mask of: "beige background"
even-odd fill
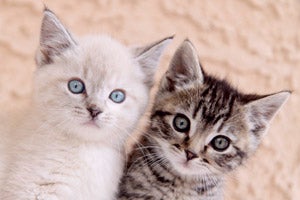
[[[169,35],[176,34],[175,40],[165,55],[160,69],[163,71],[176,47],[184,38],[188,37],[195,43],[205,69],[209,72],[227,78],[240,89],[247,92],[270,93],[285,89],[293,90],[292,96],[273,122],[269,132],[256,156],[252,159],[242,168],[229,176],[228,187],[225,191],[227,200],[261,200],[296,200],[300,199],[300,98],[299,94],[300,82],[300,0],[196,0],[192,1],[176,0],[133,0],[129,1],[105,0],[79,0],[73,1],[43,0],[57,14],[73,33],[80,35],[88,33],[107,33],[128,44],[143,44]],[[7,107],[14,109],[26,105],[32,86],[31,80],[35,66],[33,58],[38,43],[39,31],[43,6],[41,1],[27,0],[0,0],[0,104],[1,114],[6,114]]]

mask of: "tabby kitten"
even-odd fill
[[[18,200],[22,199],[31,200],[113,200],[122,174],[124,143],[133,130],[139,118],[144,112],[149,96],[149,92],[160,56],[167,44],[171,41],[171,37],[140,48],[128,48],[108,36],[91,36],[75,39],[63,25],[53,12],[45,8],[41,29],[40,44],[36,59],[38,67],[35,73],[33,99],[29,109],[24,115],[24,119],[18,122],[18,126],[8,134],[13,138],[3,146],[7,147],[0,152],[0,156],[5,154],[5,163],[0,165],[5,169],[1,176],[0,195],[0,200]],[[2,138],[4,134],[0,133]]]
[[[250,95],[241,93],[229,85],[226,81],[218,79],[205,73],[199,62],[196,52],[191,43],[186,39],[175,53],[168,70],[161,81],[151,114],[151,121],[144,134],[134,148],[129,157],[127,167],[121,180],[118,199],[123,200],[127,199],[168,200],[180,199],[185,200],[221,200],[224,175],[242,164],[257,148],[267,129],[270,122],[291,93],[286,91],[268,95]]]

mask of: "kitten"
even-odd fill
[[[36,58],[38,68],[35,73],[34,82],[34,93],[31,106],[17,126],[11,133],[14,137],[9,144],[10,149],[4,151],[9,156],[5,168],[5,173],[1,180],[3,184],[0,188],[0,200],[34,199],[41,200],[110,200],[114,198],[122,172],[124,147],[125,141],[135,127],[138,120],[144,112],[148,101],[150,88],[153,84],[154,74],[162,53],[166,46],[171,41],[172,37],[167,38],[144,47],[128,48],[108,36],[88,36],[76,40],[63,25],[52,11],[45,9],[41,29],[40,44]]]
[[[291,93],[286,91],[268,95],[249,95],[241,93],[229,85],[226,81],[215,78],[207,74],[200,65],[195,49],[187,39],[177,50],[167,71],[160,84],[151,113],[151,121],[144,134],[134,148],[130,156],[120,184],[118,199],[124,200],[128,199],[167,200],[175,199],[190,200],[222,200],[222,192],[224,175],[239,166],[254,153],[262,139],[270,122]]]

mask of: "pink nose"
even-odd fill
[[[102,112],[98,107],[94,106],[90,107],[86,109],[90,112],[90,114],[92,117],[93,118],[97,117],[101,112],[102,114]]]
[[[195,153],[189,150],[185,150],[187,161],[191,160],[195,158],[198,158],[198,155]]]

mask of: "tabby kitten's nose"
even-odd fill
[[[198,158],[198,155],[191,151],[187,150],[185,150],[187,161],[194,159],[194,158]]]
[[[97,116],[101,113],[103,112],[96,106],[90,106],[92,107],[88,107],[87,110],[91,113],[89,114],[93,117],[92,118],[98,117]]]

